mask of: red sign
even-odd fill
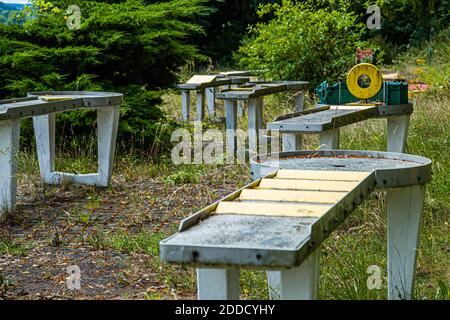
[[[373,60],[373,52],[372,48],[364,48],[366,49],[357,48],[356,51],[356,62],[357,64],[363,62],[372,62]]]

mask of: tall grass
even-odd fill
[[[433,181],[428,184],[421,233],[421,242],[418,252],[415,299],[449,299],[450,272],[449,268],[450,254],[449,240],[450,196],[450,94],[432,91],[416,97],[407,144],[407,152],[427,157],[433,161]],[[322,246],[321,259],[320,299],[387,299],[386,219],[385,194],[379,193],[373,195],[350,216],[331,236]],[[387,140],[386,119],[374,119],[343,128],[341,132],[341,149],[386,150]],[[265,272],[241,271],[242,298],[249,299],[269,298]],[[265,99],[265,111],[264,118],[268,121],[281,114],[291,112],[293,103],[290,95],[274,95]],[[381,289],[368,290],[367,281],[368,277],[367,268],[373,264],[381,269],[383,279]],[[177,114],[180,104],[177,96],[165,97],[165,108]],[[305,137],[304,149],[317,149],[318,137],[311,135]],[[246,115],[239,120],[239,126],[245,127]],[[314,103],[313,97],[309,97],[309,104]],[[219,104],[219,113],[222,112]]]
[[[450,260],[449,244],[450,182],[450,96],[427,94],[415,100],[415,111],[412,116],[406,152],[427,157],[433,161],[433,180],[427,186],[426,199],[421,232],[421,244],[418,250],[418,260],[416,278],[416,298],[421,299],[449,298],[448,293],[450,274],[448,264]],[[374,196],[354,213],[325,244],[322,254],[322,265],[321,298],[334,299],[358,299],[386,298],[386,281],[383,281],[382,290],[368,290],[366,283],[366,268],[372,264],[380,266],[386,275],[386,210],[379,200],[384,200],[384,194]],[[383,120],[373,120],[364,125],[356,125],[343,130],[342,148],[382,150],[386,148],[386,132]]]
[[[433,161],[433,179],[427,186],[420,245],[418,252],[415,299],[449,299],[450,271],[449,267],[450,253],[450,93],[443,91],[432,91],[416,97],[407,144],[407,152],[427,157]],[[383,193],[374,194],[339,227],[322,246],[321,257],[320,299],[383,299],[387,298],[386,267],[386,211]],[[191,268],[160,264],[158,256],[158,242],[163,236],[146,233],[130,234],[124,231],[117,233],[98,233],[86,240],[93,246],[97,245],[128,253],[137,252],[147,254],[158,274],[158,279],[182,295],[193,297],[195,293],[195,274]],[[194,168],[187,166],[175,167],[168,158],[162,158],[156,165],[147,155],[131,151],[124,153],[122,148],[117,157],[115,174],[123,177],[125,182],[132,182],[138,179],[156,177],[167,184],[194,183],[209,170],[217,170],[217,167],[204,165]],[[386,150],[386,119],[375,119],[343,128],[341,134],[341,149]],[[80,143],[75,143],[69,153],[59,152],[57,165],[59,170],[74,172],[95,171],[96,148],[94,139]],[[242,299],[268,298],[268,291],[264,272],[241,271]],[[291,112],[293,103],[290,95],[275,95],[267,98],[264,118],[268,121],[281,114]],[[181,117],[179,95],[170,92],[164,96],[163,110],[177,118]],[[366,283],[368,277],[367,268],[372,265],[381,267],[383,279],[381,289],[369,290]],[[26,152],[21,154],[21,172],[30,175],[38,173],[36,157]],[[230,179],[238,185],[242,185],[248,177],[241,166],[234,166],[236,174],[231,176],[217,175],[216,179]],[[313,149],[317,148],[317,137],[307,135],[305,148]],[[246,116],[240,118],[239,126],[245,127]],[[175,231],[176,226],[172,225],[164,236]],[[223,115],[223,108],[219,102],[217,109],[219,114]],[[224,124],[209,124],[221,128]],[[309,105],[315,101],[310,96]],[[160,297],[149,294],[149,298]],[[10,250],[15,248],[2,246]]]

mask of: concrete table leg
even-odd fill
[[[302,148],[302,136],[301,134],[293,133],[287,133],[282,135],[282,150],[286,152],[290,151],[301,150]],[[304,99],[305,95],[304,92],[301,92],[294,97],[295,101],[294,112],[300,112],[304,110]]]
[[[259,132],[263,125],[263,97],[253,98],[249,99],[248,104],[248,128],[249,150],[249,157],[251,157],[258,154],[259,136]]]
[[[196,96],[196,120],[199,121],[203,121],[204,117],[204,95],[202,91],[197,91]]]
[[[318,247],[314,253],[304,262],[300,268],[305,264],[303,272],[302,270],[297,271],[306,279],[303,280],[305,288],[302,290],[304,298],[297,298],[300,299],[314,299],[317,297],[317,293],[319,282],[320,266],[320,247]],[[340,132],[339,128],[333,130],[327,131],[320,133],[320,150],[335,150],[339,149],[339,142]],[[286,285],[289,289],[289,277],[286,281]],[[310,288],[315,288],[314,290]],[[284,142],[283,147],[284,149]]]
[[[236,151],[236,145],[237,141],[236,140],[237,118],[237,102],[233,100],[225,100],[226,124],[226,141],[227,145],[226,149],[227,153],[227,164],[233,164],[234,162]]]
[[[416,265],[416,255],[419,242],[419,235],[424,199],[424,186],[413,186],[399,189],[389,190],[387,193],[387,215],[388,267],[388,299],[392,300],[407,299],[411,299],[413,290],[414,276]]]
[[[304,92],[300,92],[294,97],[295,101],[294,112],[300,112],[304,110],[304,104],[305,94]]]
[[[271,299],[275,300],[279,299],[290,300],[312,300],[317,299],[320,269],[320,249],[318,249],[310,255],[299,267],[292,269],[280,271],[272,271],[268,272],[269,295]]]
[[[198,300],[238,300],[240,295],[239,278],[239,269],[207,269],[203,268],[201,269],[197,269],[197,280]]]
[[[241,100],[239,100],[238,103],[238,115],[239,117],[243,117],[244,115],[245,101]],[[237,85],[232,85],[231,88],[240,87]]]
[[[106,187],[111,183],[111,179],[115,156],[117,137],[118,128],[120,113],[120,106],[113,106],[111,107],[104,107],[97,110],[98,136],[98,172],[99,176],[97,185]]]
[[[210,117],[213,117],[215,114],[215,88],[213,87],[209,88],[206,88],[205,91],[206,101],[208,113]]]
[[[340,131],[339,127],[338,129],[331,130],[320,133],[320,149],[323,150],[335,150],[339,149]]]
[[[393,116],[387,118],[388,136],[387,147],[387,151],[390,152],[405,153],[408,132],[410,120],[410,115],[404,115],[402,116]]]
[[[189,115],[190,113],[190,91],[183,91],[181,92],[182,108],[182,119],[184,122],[188,122],[190,117]]]
[[[93,174],[73,174],[54,171],[55,149],[55,118],[54,114],[35,117],[33,118],[38,156],[41,175],[44,182],[48,184],[60,184],[63,180],[77,184],[94,185],[104,187],[108,186],[111,181],[112,170],[114,161],[120,112],[120,105],[97,108],[98,144],[98,172]]]
[[[53,172],[55,171],[55,114],[50,114],[41,116],[33,117],[33,122],[36,141],[36,146],[39,164],[40,173],[42,180],[46,183],[50,183],[53,176]]]
[[[16,119],[17,120],[10,120],[0,121],[0,222],[6,218],[6,212],[12,212],[14,209],[16,198],[17,181],[18,163],[17,154],[19,150],[20,124],[20,120]]]
[[[244,116],[245,102],[241,100],[239,100],[238,103],[238,115],[239,117],[243,117]]]
[[[298,150],[302,150],[302,135],[300,134],[294,134],[296,133],[290,134],[286,133],[282,134],[282,150],[285,152],[293,151]]]

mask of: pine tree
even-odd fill
[[[24,12],[15,22],[0,25],[0,97],[24,96],[28,91],[45,90],[99,90],[124,92],[126,99],[123,108],[120,133],[128,138],[139,135],[150,143],[163,115],[156,105],[159,101],[160,95],[159,89],[172,86],[176,81],[176,74],[180,67],[190,61],[202,58],[197,49],[187,41],[192,34],[202,32],[202,28],[193,23],[196,17],[207,15],[210,10],[202,5],[206,0],[173,0],[168,2],[149,4],[141,0],[103,1],[58,0],[52,1],[34,0],[32,7]],[[75,132],[92,127],[93,117],[84,111],[71,114]],[[69,5],[76,5],[81,9],[80,29],[69,29],[66,22],[71,18],[66,11]]]

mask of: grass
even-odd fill
[[[11,234],[11,233],[6,230],[0,230],[0,255],[17,256],[23,256],[27,254],[29,250],[29,243],[28,245],[18,239],[14,239],[14,238]]]
[[[180,169],[174,173],[170,174],[165,177],[164,177],[163,181],[171,185],[177,185],[191,183],[196,184],[194,183],[199,183],[201,174],[203,172],[196,167],[193,168],[189,166],[185,166]]]
[[[421,243],[418,253],[415,294],[415,299],[449,299],[450,273],[448,266],[450,259],[449,230],[450,198],[450,109],[450,95],[431,93],[418,96],[415,102],[415,111],[412,117],[408,140],[407,152],[428,157],[433,161],[433,182],[428,183],[421,235]],[[320,299],[387,299],[386,248],[386,209],[384,205],[384,194],[375,194],[350,216],[348,220],[322,245],[321,260],[321,274],[319,295]],[[343,128],[341,135],[341,149],[386,150],[386,119],[377,119]],[[268,298],[265,272],[241,271],[242,298],[255,299]],[[265,100],[265,120],[272,119],[281,114],[291,112],[291,95],[274,95]],[[380,267],[382,274],[381,288],[369,290],[367,286],[368,275],[367,270],[372,264]],[[173,93],[165,97],[165,111],[179,116],[179,97]],[[317,137],[309,136],[306,140],[306,148],[315,149],[317,145]],[[239,126],[245,128],[245,117],[240,119]]]
[[[2,297],[7,291],[9,286],[9,282],[0,271],[0,297]]]
[[[450,97],[443,95],[426,95],[418,98],[415,104],[415,111],[412,117],[407,149],[409,153],[423,155],[433,160],[433,182],[428,183],[417,267],[415,297],[419,299],[449,299],[449,288],[450,274],[448,266],[450,248],[449,244],[450,180],[448,173],[450,169],[450,120]],[[324,299],[385,299],[387,289],[386,276],[386,217],[383,194],[374,194],[340,226],[322,246],[321,257],[321,272],[319,298]],[[158,231],[140,227],[131,229],[127,227],[111,228],[107,225],[97,225],[94,214],[102,205],[102,190],[87,191],[84,205],[75,208],[67,214],[68,224],[81,226],[81,241],[92,250],[113,250],[130,256],[145,255],[148,260],[148,266],[155,271],[153,278],[164,285],[158,290],[150,288],[145,294],[145,299],[153,299],[195,296],[195,273],[193,268],[160,263],[158,256],[158,242],[176,231],[177,223],[171,223]],[[238,165],[232,166],[230,171],[225,172],[220,165],[174,165],[166,158],[157,163],[152,163],[138,155],[119,154],[114,172],[124,178],[124,183],[132,183],[140,179],[154,179],[166,185],[178,188],[188,185],[223,183],[230,180],[236,182],[236,187],[243,186],[248,180],[247,167]],[[385,120],[372,120],[367,122],[350,126],[342,130],[342,148],[382,150],[386,148]],[[242,299],[264,299],[268,296],[265,272],[241,271]],[[280,113],[287,113],[290,109],[289,96],[277,95],[266,100],[265,118],[270,119]],[[79,153],[77,162],[69,161],[74,158],[59,156],[61,170],[83,171],[87,168],[95,169],[90,156]],[[37,176],[37,161],[27,153],[21,156],[21,179]],[[379,266],[382,272],[382,289],[368,290],[366,282],[368,277],[367,268],[372,265]],[[1,241],[0,254],[27,254],[27,248],[15,242]],[[212,187],[210,193],[203,204],[198,204],[188,208],[184,216],[200,208],[218,195]],[[150,205],[168,202],[172,199],[160,197],[156,194],[148,194],[146,200]],[[139,274],[128,275],[127,271],[119,277],[122,284],[130,283],[139,278]],[[44,197],[56,196],[58,191],[55,187],[46,187]],[[306,138],[306,148],[317,147],[317,137]],[[177,95],[169,94],[168,100],[175,105],[164,107],[178,109]],[[137,204],[143,200],[137,196],[132,201]],[[201,178],[209,174],[209,180],[205,181]],[[222,124],[210,124],[220,128]],[[244,126],[244,118],[239,125]],[[41,188],[36,182],[37,191]]]
[[[145,260],[145,265],[151,272],[152,284],[144,289],[144,299],[183,298],[195,298],[195,271],[192,267],[164,264],[159,261],[158,242],[175,232],[180,219],[201,208],[234,189],[245,185],[249,179],[247,166],[238,165],[173,165],[168,155],[155,162],[143,155],[134,153],[118,153],[115,166],[115,184],[107,189],[86,188],[74,195],[76,204],[64,214],[64,226],[57,226],[50,243],[69,247],[70,241],[63,240],[68,229],[73,229],[76,236],[76,245],[86,246],[93,251],[109,251],[118,252],[128,257],[129,266],[120,272],[117,280],[123,287],[138,282],[142,275],[142,271],[133,267],[136,259]],[[450,120],[450,94],[435,91],[417,97],[408,138],[407,152],[428,157],[433,161],[433,180],[427,186],[426,196],[417,266],[415,299],[449,299],[450,275],[449,265],[450,257]],[[383,193],[373,195],[350,216],[322,245],[319,299],[387,299],[386,267],[386,211]],[[343,129],[341,135],[341,149],[386,150],[386,120],[380,119],[353,125]],[[69,193],[80,188],[42,186],[39,179],[37,161],[34,154],[23,152],[20,156],[20,172],[19,183],[35,191],[34,198],[41,202],[52,201],[58,202],[59,193],[67,189]],[[95,149],[92,145],[83,144],[84,151],[80,150],[66,154],[59,152],[57,159],[57,169],[72,172],[87,172],[96,170]],[[261,271],[241,271],[242,299],[268,299],[268,293],[265,273]],[[293,102],[292,95],[277,94],[266,99],[264,117],[267,121],[291,110]],[[21,241],[3,236],[0,240],[0,255],[28,255],[30,246]],[[180,96],[173,91],[164,96],[163,109],[180,120]],[[102,223],[100,218],[105,210],[119,215],[125,202],[132,205],[133,216],[122,216],[116,224]],[[367,289],[368,267],[374,265],[380,268],[382,278],[381,289]],[[317,136],[306,136],[305,148],[316,149],[318,145]],[[186,208],[185,202],[196,188],[203,190],[202,199],[193,199]],[[141,189],[141,182],[149,182],[157,187],[147,192]],[[207,126],[224,129],[223,123],[213,122]],[[246,116],[239,119],[239,127],[245,128]],[[224,116],[220,102],[217,108],[219,116]],[[314,102],[313,97],[308,97],[308,106]],[[162,189],[171,189],[170,194],[162,193]],[[132,297],[129,293],[124,292],[122,298]],[[41,222],[42,228],[53,220]],[[176,198],[176,208],[171,206]],[[147,207],[158,209],[156,213]],[[58,228],[66,230],[61,233]]]
[[[145,299],[162,299],[165,295],[173,293],[174,286],[180,291],[191,291],[194,284],[194,274],[193,270],[187,270],[186,267],[162,264],[159,260],[159,242],[168,236],[167,232],[160,232],[142,231],[133,234],[121,229],[119,232],[106,233],[102,231],[93,238],[87,240],[95,245],[104,250],[111,249],[131,255],[136,254],[144,254],[148,260],[152,270],[156,270],[161,271],[154,275],[154,280],[164,283],[164,289],[155,291],[150,290],[145,294]],[[134,278],[128,273],[123,273],[119,280],[125,283],[132,280],[126,278]],[[140,278],[139,273],[133,277]],[[171,233],[176,232],[173,227]]]
[[[22,256],[27,254],[29,250],[29,248],[23,244],[16,242],[11,242],[7,240],[0,240],[0,255],[4,255],[4,254],[12,256],[18,256],[16,255]]]
[[[160,233],[155,233],[147,231],[142,231],[132,234],[125,230],[121,230],[114,232],[107,232],[101,229],[96,229],[83,240],[97,250],[110,248],[124,253],[144,253],[156,259],[158,252],[158,243],[163,239],[163,235]]]

